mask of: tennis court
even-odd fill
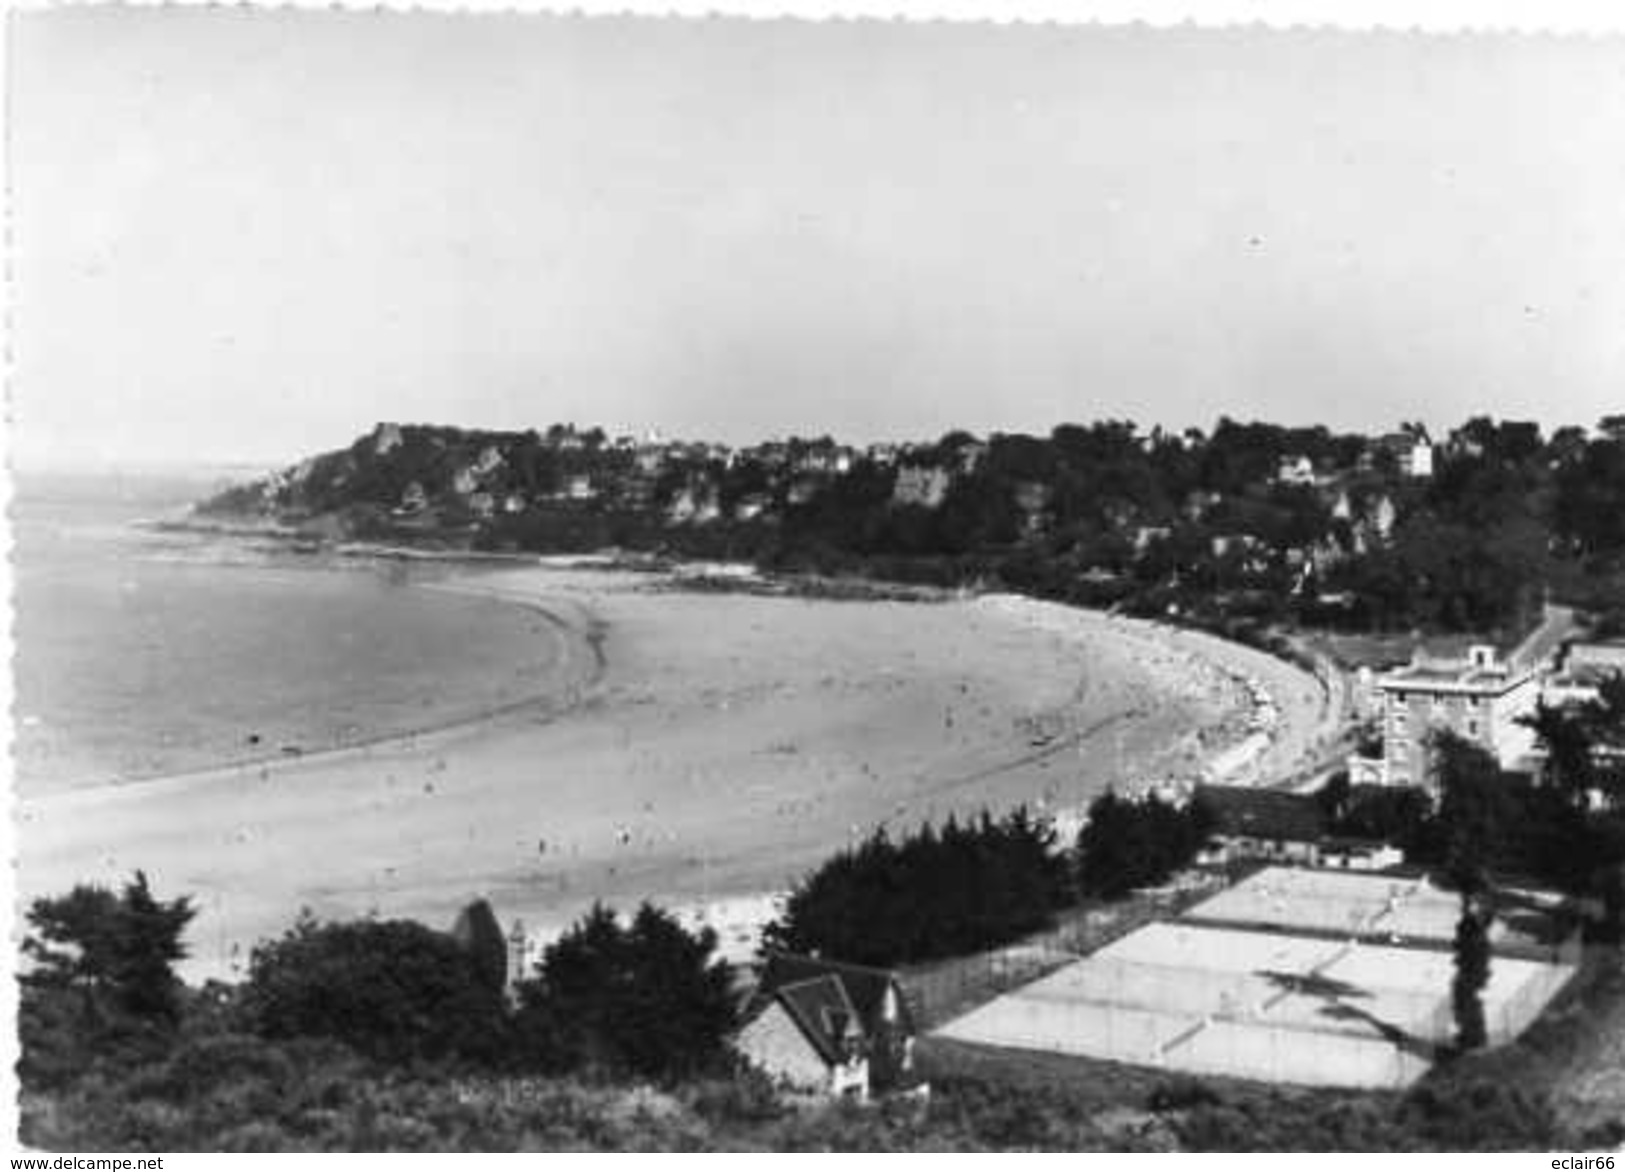
[[[1154,922],[1076,962],[950,1021],[939,1033],[961,1041],[1077,1054],[1185,1071],[1316,1085],[1403,1087],[1422,1075],[1455,1031],[1449,996],[1454,961],[1445,947],[1397,947],[1364,937],[1225,926],[1210,915],[1210,905],[1234,893],[1234,888],[1190,910],[1191,919]],[[1436,927],[1441,894],[1425,888],[1395,892],[1380,878],[1287,872],[1293,879],[1247,892],[1221,909],[1254,924],[1260,899],[1270,911],[1283,902],[1289,924],[1314,924],[1310,915],[1290,911],[1294,898],[1388,920],[1410,901],[1415,914],[1402,922],[1420,938]],[[1572,973],[1570,966],[1496,955],[1484,999],[1491,1043],[1509,1041],[1528,1026]]]
[[[1460,912],[1458,895],[1431,885],[1425,878],[1403,878],[1295,868],[1273,867],[1262,871],[1191,908],[1191,918],[1244,925],[1257,925],[1359,936],[1377,936],[1404,942],[1451,943]]]

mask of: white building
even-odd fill
[[[1534,711],[1540,694],[1540,678],[1532,667],[1517,668],[1497,658],[1494,647],[1479,645],[1470,648],[1466,661],[1413,659],[1413,663],[1383,675],[1377,682],[1382,694],[1383,779],[1393,785],[1431,785],[1430,734],[1441,727],[1485,748],[1506,769],[1523,763],[1535,746],[1534,732],[1518,720]]]

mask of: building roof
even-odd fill
[[[1378,686],[1386,690],[1489,695],[1500,695],[1525,682],[1533,675],[1532,669],[1499,656],[1491,645],[1478,645],[1470,648],[1466,659],[1431,660],[1418,653],[1410,664],[1390,671],[1378,680]]]
[[[855,1013],[858,1025],[866,1035],[873,1032],[884,1022],[888,991],[897,1014],[895,1024],[907,1033],[914,1033],[912,1018],[895,972],[884,969],[843,963],[789,953],[773,951],[769,953],[755,989],[746,1004],[745,1016],[753,1016],[774,999],[783,1002],[800,1024],[798,1009],[827,1007],[827,986],[818,982],[831,981],[838,987],[849,1011]]]
[[[1194,799],[1215,817],[1215,833],[1226,836],[1311,842],[1319,840],[1325,829],[1324,815],[1315,796],[1253,787],[1204,785],[1196,788]]]
[[[841,981],[833,975],[825,975],[781,986],[773,993],[773,1000],[782,1005],[826,1063],[837,1064],[845,1060],[849,1039],[863,1034],[863,1027]]]

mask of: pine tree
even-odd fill
[[[1458,1050],[1466,1051],[1483,1046],[1487,1040],[1482,995],[1490,976],[1489,930],[1494,917],[1488,865],[1500,828],[1498,824],[1499,767],[1494,759],[1481,748],[1444,729],[1433,737],[1434,774],[1441,794],[1440,817],[1447,831],[1447,868],[1450,880],[1460,894],[1461,912],[1455,935],[1452,1004],[1456,1021]]]
[[[718,938],[710,928],[691,934],[667,912],[645,902],[624,928],[609,907],[596,905],[545,952],[537,978],[520,984],[519,1034],[533,1046],[530,1057],[534,1064],[554,1068],[585,1068],[646,1077],[684,1076],[717,1064],[736,1022],[732,966],[714,957]]]
[[[480,898],[467,905],[459,914],[452,930],[453,937],[469,951],[482,984],[492,992],[501,993],[505,988],[508,976],[507,942],[493,909],[487,900]]]
[[[25,985],[41,990],[76,990],[81,997],[84,1020],[93,1025],[114,1024],[121,1020],[171,1026],[177,1020],[180,982],[172,966],[187,955],[182,936],[197,912],[186,895],[166,903],[153,897],[145,873],[138,870],[118,895],[97,885],[78,885],[67,896],[36,899],[25,916],[33,929],[22,946],[33,967],[22,977]]]

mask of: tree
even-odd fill
[[[392,1062],[457,1056],[493,1062],[500,1055],[504,1010],[500,989],[492,990],[471,952],[451,936],[407,920],[322,923],[306,912],[281,939],[260,944],[253,952],[243,1004],[254,1031],[268,1038],[327,1037],[342,1041],[365,1055]]]
[[[1461,910],[1454,941],[1455,971],[1452,984],[1452,1004],[1456,1021],[1458,1050],[1465,1051],[1483,1046],[1487,1040],[1482,994],[1490,975],[1489,929],[1494,916],[1489,877],[1489,862],[1498,832],[1497,806],[1499,767],[1485,750],[1445,729],[1434,735],[1432,748],[1436,783],[1441,794],[1440,817],[1447,830],[1447,874],[1460,894]]]
[[[1212,812],[1199,801],[1178,807],[1152,794],[1138,800],[1124,799],[1109,790],[1091,803],[1076,845],[1077,886],[1082,893],[1116,900],[1136,888],[1159,884],[1194,858],[1212,826]]]
[[[1481,1048],[1488,1040],[1482,994],[1490,975],[1489,916],[1478,912],[1467,902],[1464,895],[1463,912],[1458,922],[1454,937],[1455,972],[1452,979],[1451,998],[1457,1029],[1457,1049],[1463,1051]]]
[[[927,825],[896,842],[882,828],[858,845],[837,853],[799,883],[786,901],[783,914],[764,931],[765,944],[789,952],[814,952],[854,963],[887,965],[967,953],[1001,944],[1052,925],[1054,913],[1070,896],[1070,878],[1064,854],[1056,850],[1052,826],[1019,808],[997,821],[985,812],[969,823],[950,816],[939,829]]]
[[[1567,801],[1577,809],[1585,809],[1595,778],[1592,737],[1582,714],[1547,704],[1541,699],[1534,712],[1518,718],[1518,722],[1534,730],[1538,744],[1546,751],[1545,780],[1562,793]]]
[[[609,908],[599,903],[545,952],[536,978],[520,984],[519,1034],[530,1045],[529,1061],[545,1068],[586,1068],[647,1077],[684,1076],[716,1065],[725,1055],[725,1043],[737,1024],[732,966],[714,957],[718,938],[710,928],[690,934],[666,911],[644,902],[625,928]]]
[[[501,995],[507,984],[508,947],[506,939],[490,903],[482,898],[472,902],[461,911],[452,929],[452,936],[470,952],[481,983],[490,991]]]
[[[34,930],[24,939],[23,950],[34,966],[23,978],[24,984],[40,990],[74,990],[81,996],[85,1019],[95,1025],[113,1024],[117,1018],[172,1027],[178,1016],[179,980],[172,966],[187,955],[182,936],[197,912],[187,895],[166,903],[153,897],[145,873],[138,870],[118,895],[97,885],[78,885],[67,896],[36,899],[25,916]]]

